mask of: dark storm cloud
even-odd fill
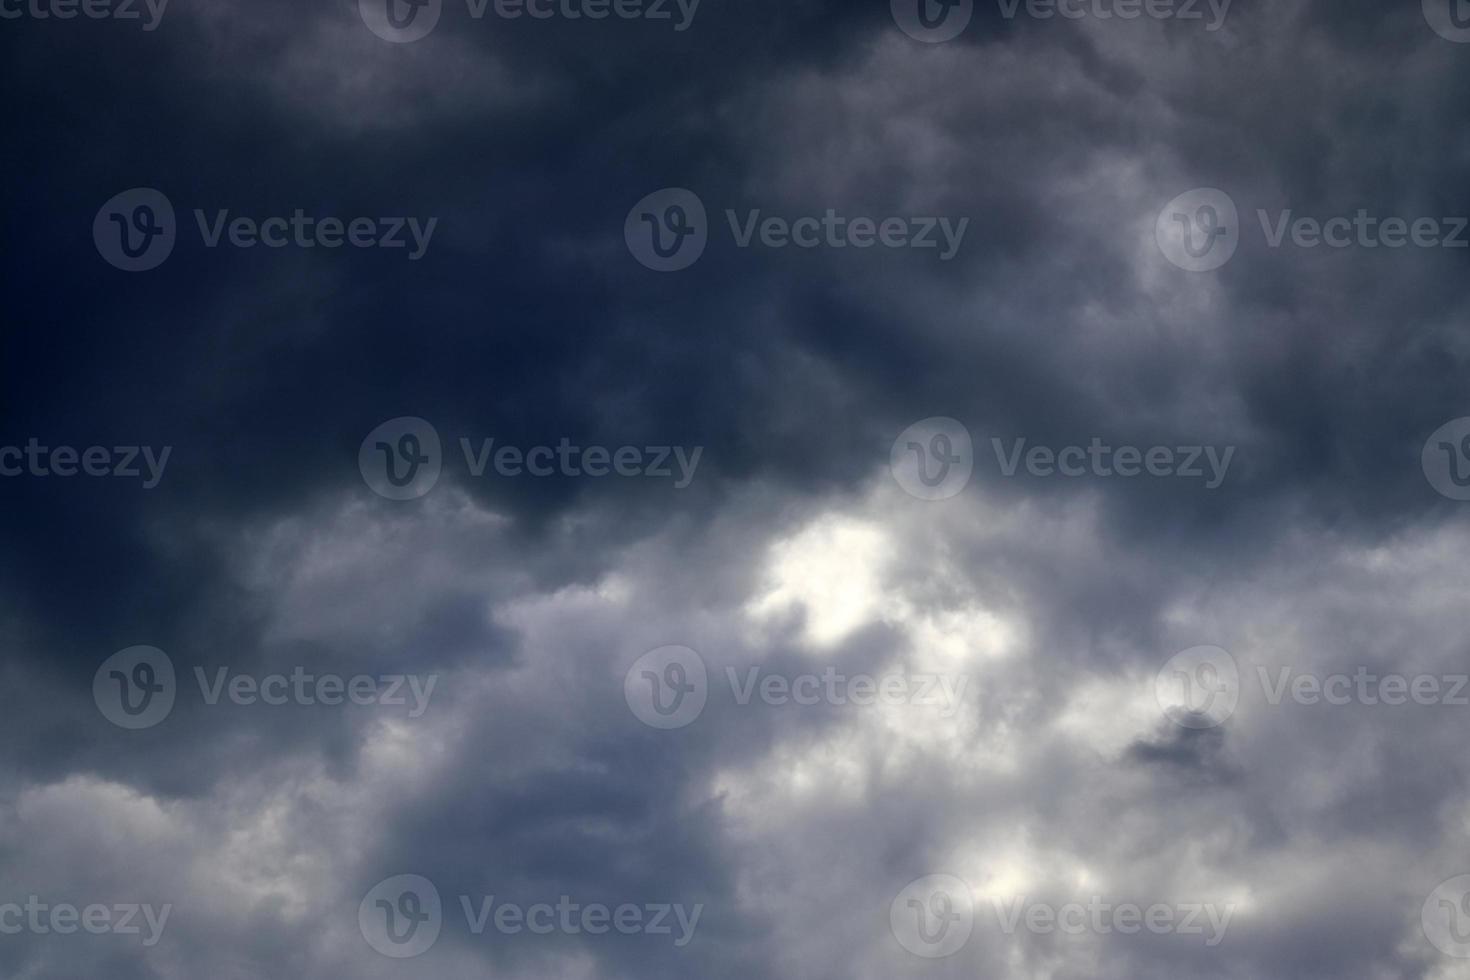
[[[883,4],[702,2],[689,31],[649,22],[471,21],[455,3],[426,40],[394,46],[365,29],[355,4],[174,2],[157,32],[90,21],[0,24],[8,126],[0,444],[173,446],[156,490],[108,479],[0,479],[6,753],[0,899],[174,902],[167,941],[148,951],[110,937],[4,936],[0,962],[17,976],[361,975],[522,976],[1452,976],[1419,932],[1419,903],[1463,867],[1465,766],[1453,707],[1420,711],[1265,704],[1255,668],[1453,670],[1463,659],[1463,517],[1424,482],[1417,456],[1430,431],[1465,412],[1462,251],[1270,248],[1255,214],[1440,216],[1470,213],[1462,137],[1469,52],[1429,31],[1416,3],[1236,3],[1217,33],[1181,22],[1007,19],[983,1],[960,39],[928,46],[903,35]],[[712,701],[690,728],[664,733],[637,723],[620,689],[638,655],[668,643],[697,648],[721,685],[725,670],[965,671],[976,681],[959,716]],[[1120,901],[1236,902],[1237,916],[1219,950],[1171,937],[1004,935],[991,904],[1021,894],[1060,903],[1092,889]],[[441,685],[420,720],[360,707],[205,705],[192,670],[291,671],[435,673]],[[512,901],[680,902],[705,908],[688,950],[645,936],[474,936],[457,915],[460,895]],[[439,218],[428,251],[203,248],[193,211]],[[689,488],[632,479],[470,477],[457,442],[704,447]],[[724,211],[818,217],[831,207],[849,215],[969,218],[960,251],[736,248]],[[1058,446],[1235,446],[1229,478],[1214,492],[1186,480],[1001,476],[989,440]],[[938,414],[960,419],[976,438],[976,475],[962,498],[930,505],[901,495],[886,472],[888,446],[909,423]],[[961,875],[976,891],[976,936],[956,958],[925,962],[893,943],[888,903],[908,881],[933,871]],[[1196,732],[1160,722],[1153,675],[1175,650],[1218,643],[1240,660],[1241,708],[1223,727]],[[445,935],[423,961],[379,958],[357,933],[356,904],[382,878],[424,874],[445,898]],[[178,706],[161,726],[126,733],[99,715],[89,688],[103,658],[134,643],[166,649],[185,681]],[[101,261],[88,232],[102,202],[135,185],[165,190],[186,232],[161,269],[129,276]],[[1190,187],[1221,187],[1240,208],[1240,251],[1218,272],[1191,275],[1167,263],[1152,240],[1159,208]],[[355,466],[359,442],[381,421],[426,417],[444,440],[446,474],[427,498],[397,503],[370,494]],[[709,209],[710,246],[690,270],[658,275],[633,260],[620,232],[634,201],[669,185],[691,188]]]

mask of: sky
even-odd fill
[[[1448,0],[0,0],[0,202],[0,677],[0,976],[17,980],[255,978],[1005,980],[1470,979],[1470,571],[1470,293],[1470,1]]]

